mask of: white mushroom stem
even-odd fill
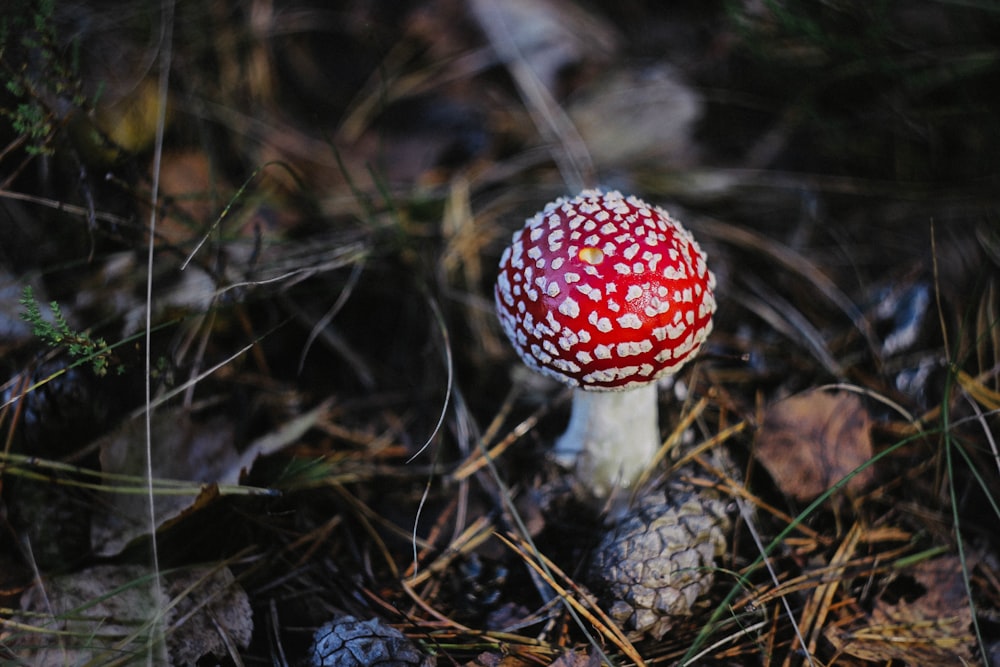
[[[596,391],[574,390],[570,421],[566,431],[556,442],[555,453],[557,460],[568,467],[576,467],[578,477],[585,484],[589,485],[597,497],[605,497],[615,488],[630,488],[653,460],[661,444],[659,435],[657,401],[657,384],[653,382],[647,385],[623,391]]]

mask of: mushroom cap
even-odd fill
[[[574,198],[560,198],[526,221],[502,256],[494,295],[501,326],[527,366],[572,386],[595,391],[623,390],[647,384],[677,371],[696,354],[711,331],[716,304],[714,296],[715,278],[707,267],[705,255],[690,233],[664,210],[615,191],[586,190]]]

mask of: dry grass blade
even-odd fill
[[[633,645],[618,627],[588,596],[584,595],[576,584],[570,579],[553,563],[542,554],[537,554],[537,560],[531,556],[526,545],[517,537],[497,534],[498,538],[514,551],[533,570],[565,601],[571,605],[583,618],[589,622],[609,641],[638,666],[642,667],[646,664]],[[572,589],[572,593],[553,579],[550,572],[567,582]]]
[[[708,399],[703,397],[688,411],[683,414],[681,419],[657,452],[654,458],[640,476],[636,483],[636,488],[632,493],[636,494],[645,485],[652,474],[659,466],[662,461],[677,447],[686,431],[701,416],[708,404]]]
[[[534,428],[537,424],[553,407],[552,401],[543,404],[531,415],[518,424],[498,442],[488,449],[484,449],[483,445],[487,442],[489,433],[485,434],[476,450],[452,472],[451,477],[454,481],[462,481],[481,470],[500,457],[513,445]],[[513,400],[514,396],[510,395],[509,400]]]
[[[772,239],[767,238],[745,227],[739,227],[719,220],[700,218],[699,227],[720,240],[756,251],[802,277],[830,302],[835,305],[845,314],[864,337],[872,353],[877,353],[879,348],[869,325],[856,305],[837,285],[831,278],[817,268],[814,263],[792,249]]]
[[[454,540],[447,547],[435,560],[422,567],[420,572],[416,574],[408,572],[408,578],[404,580],[411,588],[420,585],[432,577],[446,571],[454,560],[461,555],[470,553],[490,538],[494,531],[493,521],[488,517],[483,516],[474,521]]]
[[[130,219],[102,211],[93,212],[84,207],[78,206],[62,201],[8,190],[0,188],[0,199],[4,198],[19,201],[23,201],[43,206],[72,214],[84,219],[92,215],[97,220],[127,227],[133,223]]]
[[[571,191],[576,191],[593,184],[594,179],[594,168],[586,145],[575,126],[538,74],[526,60],[512,31],[518,26],[512,26],[516,10],[507,14],[507,7],[497,0],[478,0],[474,5],[480,16],[479,24],[487,35],[493,48],[507,67],[515,81],[540,134],[552,143],[552,157],[560,166],[562,178]]]
[[[403,580],[401,586],[405,592],[422,611],[432,618],[452,629],[460,633],[467,634],[476,634],[474,630],[453,620],[437,609],[420,595],[413,587],[410,582]]]
[[[146,494],[148,490],[145,478],[135,475],[110,473],[50,460],[15,454],[0,453],[0,463],[5,473],[17,477],[53,483],[62,486],[120,494]],[[274,496],[278,493],[272,489],[234,484],[214,484],[156,477],[152,480],[154,496],[198,496],[212,486],[220,495]]]
[[[959,368],[956,372],[956,379],[960,387],[974,400],[984,408],[990,411],[1000,411],[1000,393],[991,389],[984,384],[984,381],[997,376],[997,369],[983,374],[982,376],[975,378]]]
[[[799,343],[809,350],[830,374],[838,378],[843,377],[844,373],[843,369],[835,359],[817,328],[797,309],[789,302],[761,281],[751,276],[743,278],[755,295],[739,294],[737,296],[744,306],[753,312],[770,325],[773,329],[782,333],[791,340]]]
[[[801,614],[800,625],[803,635],[808,635],[808,643],[805,649],[810,656],[815,655],[817,643],[822,635],[824,625],[838,590],[842,585],[844,578],[844,571],[841,565],[852,558],[856,548],[861,539],[863,529],[860,524],[855,523],[848,532],[841,544],[831,559],[830,566],[835,569],[828,582],[818,586],[807,600]],[[789,659],[785,665],[791,664]]]

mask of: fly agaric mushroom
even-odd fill
[[[696,354],[711,331],[716,304],[713,292],[716,280],[706,264],[706,257],[689,232],[664,210],[615,191],[586,190],[572,199],[560,198],[526,221],[502,256],[494,296],[501,326],[524,362],[531,368],[574,387],[570,425],[556,443],[555,453],[560,462],[575,463],[581,479],[588,482],[597,496],[606,496],[615,486],[630,487],[655,457],[660,445],[657,411],[657,379],[675,373]]]

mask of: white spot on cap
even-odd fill
[[[548,311],[546,315],[546,321],[550,329],[553,334],[560,332],[562,328],[552,311]]]
[[[642,320],[634,313],[627,313],[616,319],[620,327],[632,329],[642,329]]]
[[[597,359],[612,359],[612,351],[610,347],[601,343],[600,345],[595,346],[594,350],[594,354]]]
[[[577,344],[579,343],[579,339],[576,333],[573,332],[566,328],[562,328],[562,333],[563,333],[558,342],[559,346],[564,350],[568,351]]]
[[[548,364],[552,361],[552,357],[548,353],[544,352],[540,346],[536,344],[532,344],[529,349],[532,356],[538,361],[543,364]]]
[[[580,312],[579,304],[571,297],[567,297],[558,307],[559,312],[566,317],[575,318],[579,316]]]
[[[590,373],[589,373],[582,378],[583,383],[609,383],[613,382],[617,379],[615,371],[611,370],[596,370]]]
[[[648,340],[644,341],[631,341],[618,343],[616,347],[616,352],[619,357],[635,356],[649,352],[652,348],[652,343]]]
[[[679,266],[669,265],[664,269],[663,274],[664,277],[670,280],[680,280],[685,278],[686,276],[683,266],[677,267]]]
[[[513,305],[513,300],[511,296],[511,287],[507,272],[503,271],[498,274],[497,283],[497,287],[498,291],[505,303],[509,306]]]
[[[519,240],[511,246],[512,251],[510,258],[510,266],[517,270],[521,270],[524,268],[523,253],[523,245]]]
[[[557,357],[551,362],[551,366],[567,374],[575,374],[580,372],[581,370],[580,366],[570,360]]]
[[[586,296],[596,303],[601,300],[602,297],[601,290],[595,288],[588,284],[584,283],[575,287],[578,291]]]
[[[632,284],[634,285],[630,285],[627,293],[625,297],[625,301],[632,301],[639,298],[643,296],[643,290],[640,286]]]

